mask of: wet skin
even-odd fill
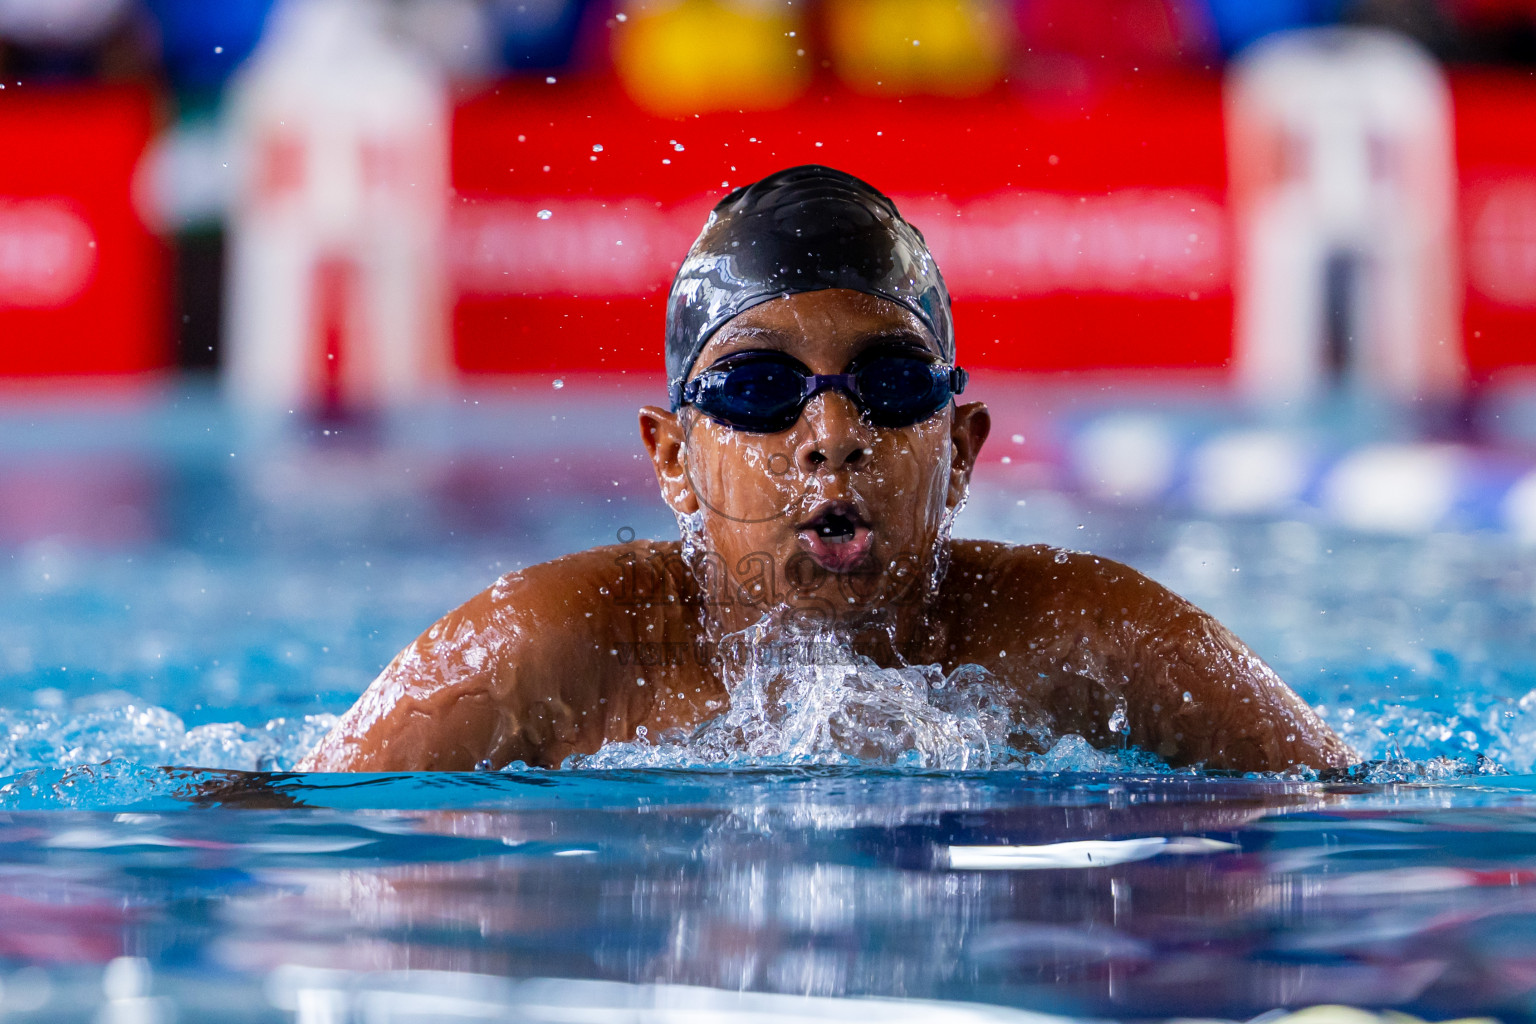
[[[730,699],[711,658],[712,643],[763,618],[836,626],[879,664],[983,665],[1007,685],[1023,714],[1045,717],[1056,733],[1077,733],[1104,747],[1129,741],[1174,763],[1250,771],[1347,765],[1355,756],[1263,662],[1216,620],[1129,567],[1086,554],[981,541],[942,541],[946,519],[959,505],[991,423],[984,404],[956,402],[912,427],[880,428],[868,424],[849,395],[829,390],[812,399],[793,428],[770,435],[732,430],[693,410],[641,409],[640,428],[666,503],[698,526],[701,552],[690,569],[680,543],[640,541],[581,552],[508,575],[430,628],[395,659],[299,768],[305,770],[463,770],[519,760],[547,767],[610,742],[683,733],[724,710]],[[883,348],[937,350],[921,323],[901,306],[852,291],[830,290],[784,297],[743,312],[715,334],[695,364],[695,374],[734,352],[785,351],[816,373],[833,374]],[[1117,707],[1125,710],[1121,734],[1111,730]],[[947,572],[934,558],[947,549]]]

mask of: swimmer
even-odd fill
[[[399,654],[298,768],[317,771],[469,770],[518,762],[551,767],[610,743],[685,736],[727,709],[731,698],[730,641],[747,636],[749,649],[782,637],[829,635],[880,665],[980,666],[998,680],[1022,718],[1045,723],[1050,735],[1078,734],[1099,747],[1134,745],[1177,765],[1248,771],[1343,767],[1357,758],[1267,665],[1215,619],[1135,570],[1091,554],[948,537],[991,423],[985,404],[959,399],[968,381],[957,360],[947,289],[921,236],[871,185],[827,167],[787,169],[733,192],[718,204],[676,275],[667,307],[666,352],[670,405],[640,409],[638,426],[664,498],[684,528],[682,542],[633,541],[580,552],[509,574],[434,625]]]

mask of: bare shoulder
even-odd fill
[[[975,605],[977,595],[998,599],[997,606],[1015,614],[1022,610],[1101,622],[1131,622],[1153,613],[1162,614],[1193,610],[1192,606],[1138,570],[1108,557],[1041,544],[1015,545],[992,541],[956,540],[951,546],[951,566],[945,586],[963,603]]]
[[[1291,689],[1245,644],[1216,619],[1137,570],[1109,558],[1051,547],[956,541],[945,589],[954,622],[964,622],[963,637],[950,648],[983,662],[990,656],[1000,673],[1024,686],[1053,713],[1059,729],[1081,733],[1102,744],[1115,739],[1106,721],[1120,708],[1130,742],[1179,764],[1205,763],[1208,767],[1277,771],[1304,764],[1320,767],[1348,764],[1354,755]]]
[[[543,562],[504,575],[464,607],[491,613],[549,621],[606,619],[632,604],[628,599],[644,597],[654,591],[677,594],[684,590],[688,578],[678,542],[639,541],[596,547]]]
[[[503,670],[495,674],[500,683],[515,679],[524,689],[537,676],[567,677],[578,668],[587,678],[602,680],[616,667],[608,653],[615,643],[634,639],[638,618],[656,615],[655,604],[684,604],[690,579],[676,543],[636,541],[584,550],[508,573],[434,625],[413,647],[430,642],[439,674],[446,680],[454,675],[450,666],[467,655],[479,666],[481,658],[473,649],[476,636]]]
[[[673,545],[638,542],[584,551],[509,573],[437,621],[399,653],[301,767],[324,770],[468,769],[484,761],[500,764],[516,759],[555,765],[570,751],[595,749],[604,741],[608,718],[594,713],[627,666],[613,655],[626,637],[633,637],[644,602],[623,599],[624,587],[672,585]],[[632,716],[627,706],[614,708],[625,721]]]

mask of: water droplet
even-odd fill
[[[1065,564],[1068,560],[1068,555],[1066,551],[1058,551],[1055,555],[1053,561],[1058,564]]]
[[[591,150],[595,153],[599,153],[604,151],[604,146],[601,144],[594,144]]]
[[[1128,732],[1129,727],[1128,718],[1124,707],[1116,707],[1108,722],[1108,727],[1111,733],[1118,734],[1122,734]]]
[[[1017,444],[1023,444],[1025,440],[1024,435],[1016,433],[1011,436],[1012,443]]]
[[[565,385],[564,379],[559,378],[555,378],[552,383],[553,389],[557,390],[562,389]]]
[[[549,220],[552,216],[552,211],[547,209],[539,210],[536,215],[539,220]]]

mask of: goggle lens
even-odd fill
[[[889,356],[875,359],[858,369],[854,375],[865,414],[876,425],[888,427],[908,426],[928,418],[945,405],[952,397],[948,369],[917,358]],[[936,368],[945,371],[942,375],[935,373]]]
[[[741,362],[721,370],[712,369],[695,379],[699,386],[690,401],[707,415],[730,426],[752,432],[771,433],[788,429],[797,420],[804,405],[805,375],[786,361],[762,359]]]

